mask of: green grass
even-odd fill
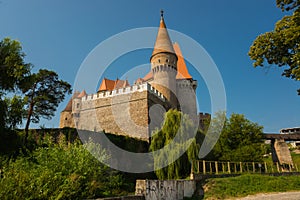
[[[300,190],[300,176],[282,176],[278,177],[263,175],[252,175],[248,174],[246,175],[242,175],[237,177],[225,178],[218,178],[208,179],[203,187],[204,189],[205,199],[224,199],[232,197],[241,197],[253,194],[261,193],[276,192],[280,192],[293,191]]]
[[[292,152],[291,154],[292,156],[293,161],[295,166],[297,166],[297,167],[300,172],[300,154],[296,154]]]

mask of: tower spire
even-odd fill
[[[160,24],[155,43],[153,52],[151,58],[155,55],[159,53],[171,53],[175,55],[176,55],[171,41],[167,30],[166,25],[164,21],[164,11],[162,10],[160,11],[161,15]]]

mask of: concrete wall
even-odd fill
[[[287,144],[284,140],[277,140],[276,138],[274,145],[274,149],[277,156],[278,160],[280,164],[289,164],[293,165],[293,161]]]
[[[185,197],[192,197],[192,196],[196,190],[196,182],[193,180],[137,180],[136,183],[136,195],[144,195],[146,200],[162,200],[160,199],[169,200],[180,200],[184,198]]]

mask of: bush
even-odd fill
[[[87,149],[92,148],[98,152],[101,161],[108,158],[107,154],[102,150],[99,145],[90,142],[84,145],[78,144],[68,144],[61,142],[58,144],[51,143],[46,147],[40,147],[25,156],[18,156],[15,160],[11,160],[7,165],[3,166],[2,173],[0,180],[0,199],[77,199],[103,197],[116,195],[120,194],[123,183],[122,177],[115,171],[101,163],[89,153]]]

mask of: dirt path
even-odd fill
[[[262,194],[258,194],[245,197],[237,199],[235,200],[300,200],[300,191],[296,191],[298,192],[288,192],[278,193]]]

